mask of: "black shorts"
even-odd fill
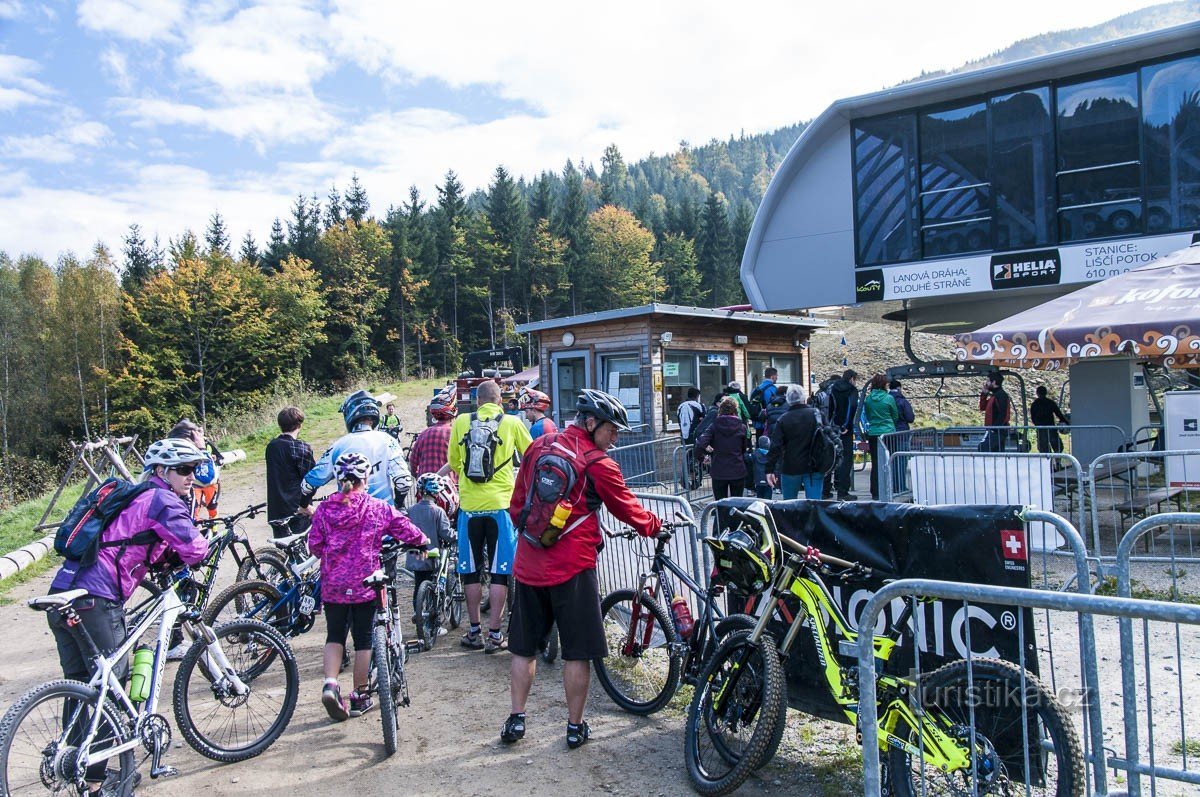
[[[370,650],[372,643],[372,634],[377,602],[373,600],[361,603],[345,604],[324,603],[324,612],[327,623],[327,632],[326,643],[345,645],[348,629],[351,633],[355,650],[360,651]]]
[[[517,581],[514,590],[514,600],[509,632],[509,651],[515,655],[530,658],[535,656],[554,623],[557,623],[561,646],[561,657],[565,660],[590,660],[607,657],[608,652],[602,621],[598,580],[595,569],[580,572],[565,583],[549,587],[533,587]]]

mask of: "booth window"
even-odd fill
[[[863,266],[910,260],[918,257],[916,216],[918,200],[916,116],[909,113],[858,121],[854,128],[854,169],[856,232],[858,264]]]
[[[701,402],[708,405],[730,380],[732,356],[729,352],[709,353],[685,352],[669,352],[663,356],[664,416],[664,428],[678,428],[678,406],[687,399],[687,388],[698,388],[701,392]]]
[[[748,355],[747,361],[748,373],[748,384],[744,387],[748,395],[762,382],[766,367],[775,367],[778,372],[776,383],[780,385],[799,384],[800,376],[800,357],[793,355],[765,354],[752,354]]]
[[[642,416],[640,382],[640,362],[636,355],[601,356],[602,390],[616,397],[626,409],[631,426],[642,423]]]
[[[1200,226],[1200,55],[1146,67],[1142,71],[1142,119],[1146,165],[1146,226],[1149,233],[1197,230]]]
[[[991,165],[993,196],[993,243],[996,250],[1023,248],[1052,244],[1055,240],[1054,223],[1054,163],[1053,126],[1049,87],[1038,87],[991,98],[989,105],[991,132]]]
[[[1138,79],[1135,71],[1089,81],[1059,86],[1057,90],[1057,175],[1059,236],[1063,242],[1141,232],[1141,165],[1139,127]]]
[[[921,114],[919,128],[921,174],[920,199],[922,249],[926,258],[990,249],[991,207],[991,188],[988,164],[987,117],[986,106],[982,101],[970,104]]]

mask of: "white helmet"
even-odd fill
[[[144,470],[148,471],[159,465],[170,467],[186,464],[204,462],[208,457],[188,440],[172,438],[167,438],[155,442],[149,446],[143,459]]]

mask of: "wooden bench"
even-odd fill
[[[1164,487],[1146,491],[1140,491],[1134,492],[1129,500],[1114,505],[1113,509],[1122,516],[1123,521],[1133,517],[1144,515],[1151,506],[1155,507],[1157,512],[1161,512],[1162,504],[1172,500],[1181,508],[1180,498],[1184,492],[1183,488],[1177,487],[1168,488]]]

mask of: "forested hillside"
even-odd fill
[[[431,197],[396,185],[401,201],[382,207],[372,202],[357,179],[323,197],[300,193],[264,236],[234,240],[219,210],[206,220],[179,219],[179,232],[165,241],[147,239],[134,218],[118,247],[99,242],[88,256],[64,255],[53,263],[36,254],[0,253],[0,505],[45,477],[47,464],[61,462],[66,442],[110,431],[157,434],[183,415],[209,420],[264,402],[283,385],[304,382],[324,387],[386,369],[402,377],[457,372],[463,351],[520,341],[512,328],[525,321],[658,301],[717,307],[745,301],[737,271],[755,210],[775,170],[804,127],[798,124],[766,133],[734,136],[627,163],[616,143],[606,148],[598,163],[571,162],[526,179],[497,166],[488,187],[469,193],[450,170]],[[1119,20],[1125,33],[1153,25],[1200,5],[1194,2],[1168,4]],[[1104,39],[1110,27],[1071,32],[1064,44]],[[1033,39],[994,58],[1021,57],[1037,50]]]

